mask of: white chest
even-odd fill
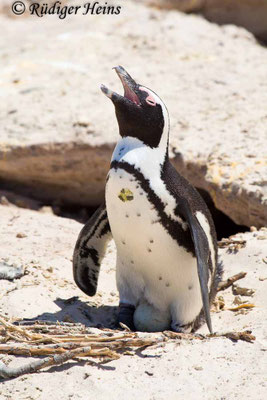
[[[111,170],[109,174],[109,179],[106,188],[106,201],[109,220],[113,236],[120,254],[129,254],[134,253],[143,257],[147,254],[152,253],[156,246],[165,234],[159,222],[159,217],[154,205],[148,200],[148,195],[139,182],[134,176],[122,169]]]
[[[113,237],[116,244],[118,257],[117,268],[118,280],[125,286],[133,288],[139,302],[142,297],[159,308],[168,307],[177,297],[181,299],[193,293],[187,288],[194,288],[199,292],[199,285],[196,270],[196,259],[182,247],[170,236],[162,224],[156,208],[150,201],[148,194],[137,179],[131,174],[122,169],[110,170],[106,191],[106,203],[108,216]],[[166,209],[171,206],[168,202],[168,197],[160,199],[166,204]],[[161,187],[154,181],[154,190]]]

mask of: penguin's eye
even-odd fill
[[[156,102],[154,100],[151,96],[148,96],[146,99],[146,103],[152,106],[156,106]]]
[[[148,95],[145,100],[148,105],[152,106],[156,106],[157,103],[156,102],[153,97],[146,88],[142,87],[139,87],[139,89],[147,93]]]

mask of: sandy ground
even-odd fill
[[[264,307],[266,303],[266,254],[267,232],[263,229],[259,231],[236,235],[246,241],[246,246],[234,254],[223,248],[219,251],[225,266],[225,278],[241,271],[247,272],[247,276],[237,284],[242,287],[253,288],[255,292],[253,297],[242,297],[242,301],[246,300],[255,304],[255,308],[242,313],[228,310],[212,313],[213,326],[217,332],[251,330],[256,337],[255,343],[235,342],[225,338],[216,338],[197,342],[181,341],[172,341],[152,347],[132,355],[126,355],[115,361],[105,364],[96,363],[93,367],[84,361],[71,361],[61,366],[48,369],[36,374],[28,375],[0,383],[0,400],[60,399],[117,399],[125,396],[130,400],[138,397],[145,400],[178,399],[247,399],[260,400],[266,398],[266,389],[264,381],[264,373],[266,369],[264,325],[266,314]],[[62,321],[70,320],[83,323],[87,326],[95,326],[99,324],[112,328],[116,320],[118,297],[115,282],[115,250],[112,242],[109,248],[102,267],[98,292],[94,298],[87,298],[75,285],[72,278],[71,261],[74,244],[82,225],[72,220],[65,219],[48,214],[6,206],[0,206],[0,239],[1,243],[0,261],[24,266],[28,274],[13,282],[0,281],[1,296],[0,303],[1,314],[10,318],[37,318]],[[1,355],[1,359],[7,361],[10,366],[21,365],[29,360],[21,357]],[[230,288],[220,293],[224,300],[225,308],[232,307],[235,297]],[[79,297],[71,304],[67,304],[65,300],[75,296]],[[199,332],[207,332],[206,326]]]
[[[208,191],[218,207],[238,223],[261,226],[266,219],[266,193],[265,164],[267,84],[265,62],[267,52],[246,30],[232,26],[216,26],[197,16],[151,9],[131,1],[125,1],[122,14],[115,19],[107,16],[71,17],[62,22],[55,17],[39,19],[29,18],[11,19],[1,14],[0,24],[5,35],[0,35],[0,117],[2,124],[0,143],[0,182],[29,184],[34,195],[44,198],[50,184],[52,197],[79,198],[80,204],[95,204],[101,198],[111,153],[118,136],[113,107],[98,90],[100,82],[120,92],[121,88],[110,67],[123,64],[133,76],[159,93],[168,105],[172,126],[170,152],[176,166],[194,184]],[[251,330],[256,339],[254,343],[234,342],[226,338],[214,338],[201,341],[172,340],[105,364],[73,360],[61,366],[48,368],[38,373],[0,382],[0,400],[118,399],[124,396],[128,399],[161,400],[199,399],[210,400],[246,399],[261,400],[267,398],[265,374],[266,368],[266,265],[267,229],[236,235],[247,243],[236,252],[219,249],[225,268],[225,278],[244,270],[248,274],[237,285],[255,290],[253,296],[236,296],[231,288],[219,293],[225,309],[212,312],[213,327],[216,332]],[[0,204],[0,262],[22,266],[27,273],[20,279],[13,281],[0,280],[0,314],[11,319],[36,319],[80,322],[89,327],[116,327],[118,296],[115,280],[115,247],[111,242],[102,266],[98,291],[93,298],[86,297],[73,282],[71,264],[74,245],[82,225],[72,220],[53,216],[48,207],[40,212]],[[12,367],[29,362],[29,358],[0,355],[0,359]],[[230,310],[239,300],[253,303],[255,308],[234,312]],[[199,332],[208,333],[205,325]]]

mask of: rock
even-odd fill
[[[5,205],[16,207],[28,208],[31,209],[38,210],[40,209],[42,204],[38,201],[32,198],[27,197],[11,191],[4,190],[0,190],[0,204]]]
[[[102,201],[104,194],[104,184],[112,152],[113,144],[103,144],[99,146],[92,146],[88,143],[81,144],[73,142],[61,143],[36,144],[33,149],[31,145],[27,146],[19,144],[3,151],[0,143],[0,157],[5,159],[0,160],[0,175],[5,187],[14,191],[18,191],[29,197],[32,197],[44,201],[51,202],[56,199],[60,203],[87,205],[97,205]]]
[[[24,271],[22,266],[18,267],[15,265],[10,265],[5,262],[0,262],[0,279],[12,280],[20,278],[24,275]]]
[[[3,14],[9,16],[7,17],[12,17],[14,18],[15,16],[13,12],[12,11],[11,7],[12,3],[8,0],[2,0],[0,3],[0,14]]]
[[[7,196],[1,195],[0,199],[0,203],[1,205],[12,206],[12,205],[6,197]]]
[[[233,24],[244,27],[260,39],[266,42],[267,40],[267,4],[266,0],[189,0],[145,0],[145,3],[149,5],[167,9],[174,9],[185,12],[200,12],[210,21],[220,24]]]
[[[265,307],[266,299],[266,282],[259,279],[265,275],[266,266],[262,261],[267,240],[256,240],[263,231],[236,235],[236,240],[246,241],[247,245],[236,253],[228,253],[227,248],[219,250],[225,269],[224,279],[241,271],[247,272],[246,277],[240,281],[240,286],[254,289],[255,293],[253,298],[254,308],[242,314],[228,310],[235,298],[230,287],[219,295],[223,295],[226,311],[211,312],[214,330],[219,333],[251,330],[256,339],[253,344],[240,341],[234,342],[225,338],[217,338],[192,341],[172,339],[151,348],[142,350],[142,357],[135,351],[116,360],[105,364],[105,368],[99,368],[99,363],[92,363],[72,361],[63,366],[41,371],[37,374],[29,374],[17,379],[1,381],[1,399],[16,398],[37,398],[48,399],[57,400],[71,398],[75,400],[90,398],[114,400],[125,396],[129,399],[140,398],[148,400],[157,394],[157,399],[176,398],[177,386],[179,390],[178,398],[196,399],[201,398],[214,399],[255,398],[255,387],[257,387],[257,398],[263,399],[266,392],[264,382],[266,371],[264,349],[264,332],[266,317]],[[38,318],[42,320],[80,322],[90,326],[98,323],[110,327],[116,319],[116,308],[118,304],[118,296],[115,284],[115,262],[116,256],[113,243],[109,246],[107,256],[101,267],[100,280],[97,295],[91,298],[83,294],[73,282],[71,261],[74,245],[82,225],[72,220],[25,209],[0,206],[0,260],[9,257],[8,264],[26,265],[28,274],[21,277],[17,284],[7,281],[0,281],[0,314],[13,320]],[[29,362],[29,357],[1,355],[1,361],[8,361],[9,367],[20,366]],[[23,239],[23,246],[15,233],[24,229],[28,236]],[[204,325],[199,332],[207,334],[207,329]],[[109,296],[112,291],[116,296]]]
[[[28,236],[24,233],[22,232],[21,232],[20,232],[16,234],[16,237],[19,238],[24,238]]]
[[[205,2],[205,0],[139,0],[150,6],[153,6],[165,9],[176,9],[183,12],[195,12],[201,10]]]
[[[136,78],[159,93],[168,107],[171,119],[170,155],[177,169],[196,186],[209,192],[218,208],[239,224],[258,227],[266,224],[266,175],[264,163],[266,143],[267,100],[266,51],[243,29],[231,26],[220,27],[210,23],[198,16],[181,14],[175,11],[160,11],[130,1],[124,2],[120,15],[107,19],[106,15],[73,15],[66,18],[68,28],[55,17],[43,17],[40,30],[40,19],[31,17],[13,20],[0,15],[0,23],[5,34],[0,37],[2,95],[0,99],[0,113],[2,124],[0,151],[0,178],[2,186],[46,202],[73,203],[88,206],[98,205],[103,198],[105,180],[113,148],[118,138],[118,131],[112,104],[105,99],[99,89],[101,82],[122,93],[121,84],[110,67],[121,63]]]
[[[234,24],[242,26],[251,32],[260,39],[266,42],[267,40],[267,4],[266,0],[238,0],[240,1],[232,0],[205,0],[202,11],[204,16],[211,21],[221,24]]]
[[[42,213],[47,214],[54,214],[53,211],[52,207],[48,206],[44,206],[42,207],[41,207],[39,211]]]

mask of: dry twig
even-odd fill
[[[241,332],[229,332],[218,334],[209,335],[212,337],[212,336],[219,337],[225,337],[236,341],[240,340],[252,343],[256,338],[255,336],[251,334],[251,331],[245,331]]]
[[[80,348],[63,353],[63,354],[47,357],[43,359],[31,362],[23,366],[19,367],[10,368],[0,361],[0,377],[5,378],[12,378],[20,376],[24,374],[36,372],[39,370],[50,366],[63,364],[65,362],[73,358],[86,356],[90,353],[91,349],[90,347],[83,347],[85,348]]]
[[[7,379],[29,373],[36,372],[41,369],[56,365],[59,365],[69,360],[79,357],[96,357],[105,360],[111,360],[118,359],[121,354],[131,354],[130,350],[134,348],[142,348],[158,344],[172,339],[185,340],[208,340],[214,337],[225,337],[235,340],[242,340],[251,341],[256,339],[248,332],[232,332],[212,335],[186,334],[172,332],[168,331],[150,334],[140,333],[125,331],[99,330],[99,333],[94,333],[89,329],[80,324],[60,325],[56,324],[52,325],[48,323],[49,330],[44,334],[35,330],[42,331],[45,324],[37,322],[37,325],[30,325],[22,327],[12,324],[0,316],[0,323],[4,326],[0,330],[0,334],[2,338],[0,346],[0,354],[19,355],[30,357],[37,356],[45,356],[45,358],[36,361],[32,361],[21,367],[10,368],[0,361],[0,377]]]
[[[239,304],[238,306],[234,307],[228,308],[228,310],[233,311],[237,311],[241,309],[250,309],[255,307],[255,305],[250,303],[245,303],[243,304]]]
[[[221,248],[225,248],[229,249],[227,251],[231,253],[232,252],[237,252],[242,248],[246,246],[246,240],[238,239],[234,237],[230,237],[228,238],[224,238],[220,241],[218,243],[218,247]]]
[[[224,290],[233,285],[233,283],[245,277],[247,273],[245,272],[241,272],[231,277],[224,281],[221,281],[218,286],[218,291]]]

